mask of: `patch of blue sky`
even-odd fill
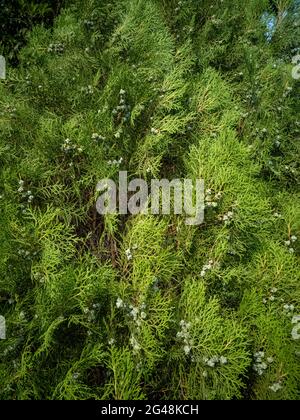
[[[263,23],[265,24],[266,28],[265,36],[267,41],[270,42],[271,42],[272,39],[276,29],[276,18],[273,14],[266,12],[261,17]]]

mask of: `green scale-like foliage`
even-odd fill
[[[292,59],[299,44],[299,5],[297,1],[281,0],[272,10],[268,1],[152,0],[100,1],[68,1],[51,27],[34,26],[20,55],[20,64],[15,68],[8,66],[7,79],[0,81],[0,314],[6,318],[7,338],[0,341],[0,399],[7,399],[274,399],[300,399],[299,341],[293,332],[293,316],[300,314],[299,261],[300,220],[299,205],[299,81],[292,78]],[[96,208],[96,183],[107,177],[118,181],[118,170],[128,170],[128,180],[140,176],[150,184],[152,178],[205,179],[205,220],[200,226],[187,226],[183,215],[98,215]],[[266,38],[267,25],[261,17],[266,13],[276,20],[272,40]]]

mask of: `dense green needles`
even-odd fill
[[[300,81],[292,77],[292,59],[300,50],[299,1],[279,0],[274,10],[268,0],[182,0],[82,0],[69,2],[54,21],[53,27],[35,26],[30,33],[25,47],[20,50],[18,67],[7,66],[7,80],[0,80],[0,311],[6,320],[6,340],[0,340],[0,399],[300,399],[300,341],[292,332],[297,326],[294,316],[300,315],[299,255],[300,251],[300,130],[299,105]],[[206,207],[204,223],[199,226],[186,226],[183,217],[171,215],[101,216],[96,211],[96,183],[103,178],[118,179],[118,170],[128,170],[128,178],[204,178]],[[273,16],[274,26],[268,26],[262,16]],[[268,29],[274,29],[271,39],[266,35]]]

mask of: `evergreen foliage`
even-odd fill
[[[299,81],[292,78],[292,59],[300,48],[299,1],[178,0],[74,0],[61,10],[52,27],[35,25],[28,36],[27,44],[21,49],[19,66],[7,68],[7,80],[0,80],[0,314],[6,318],[7,338],[0,341],[0,399],[270,399],[300,399],[300,341],[291,334],[300,308],[299,264],[300,238]],[[188,227],[181,216],[135,215],[99,215],[96,210],[96,183],[103,178],[118,180],[118,170],[127,170],[129,178],[202,178],[205,182],[206,207],[204,224]],[[275,21],[271,38],[263,16],[271,16]]]

